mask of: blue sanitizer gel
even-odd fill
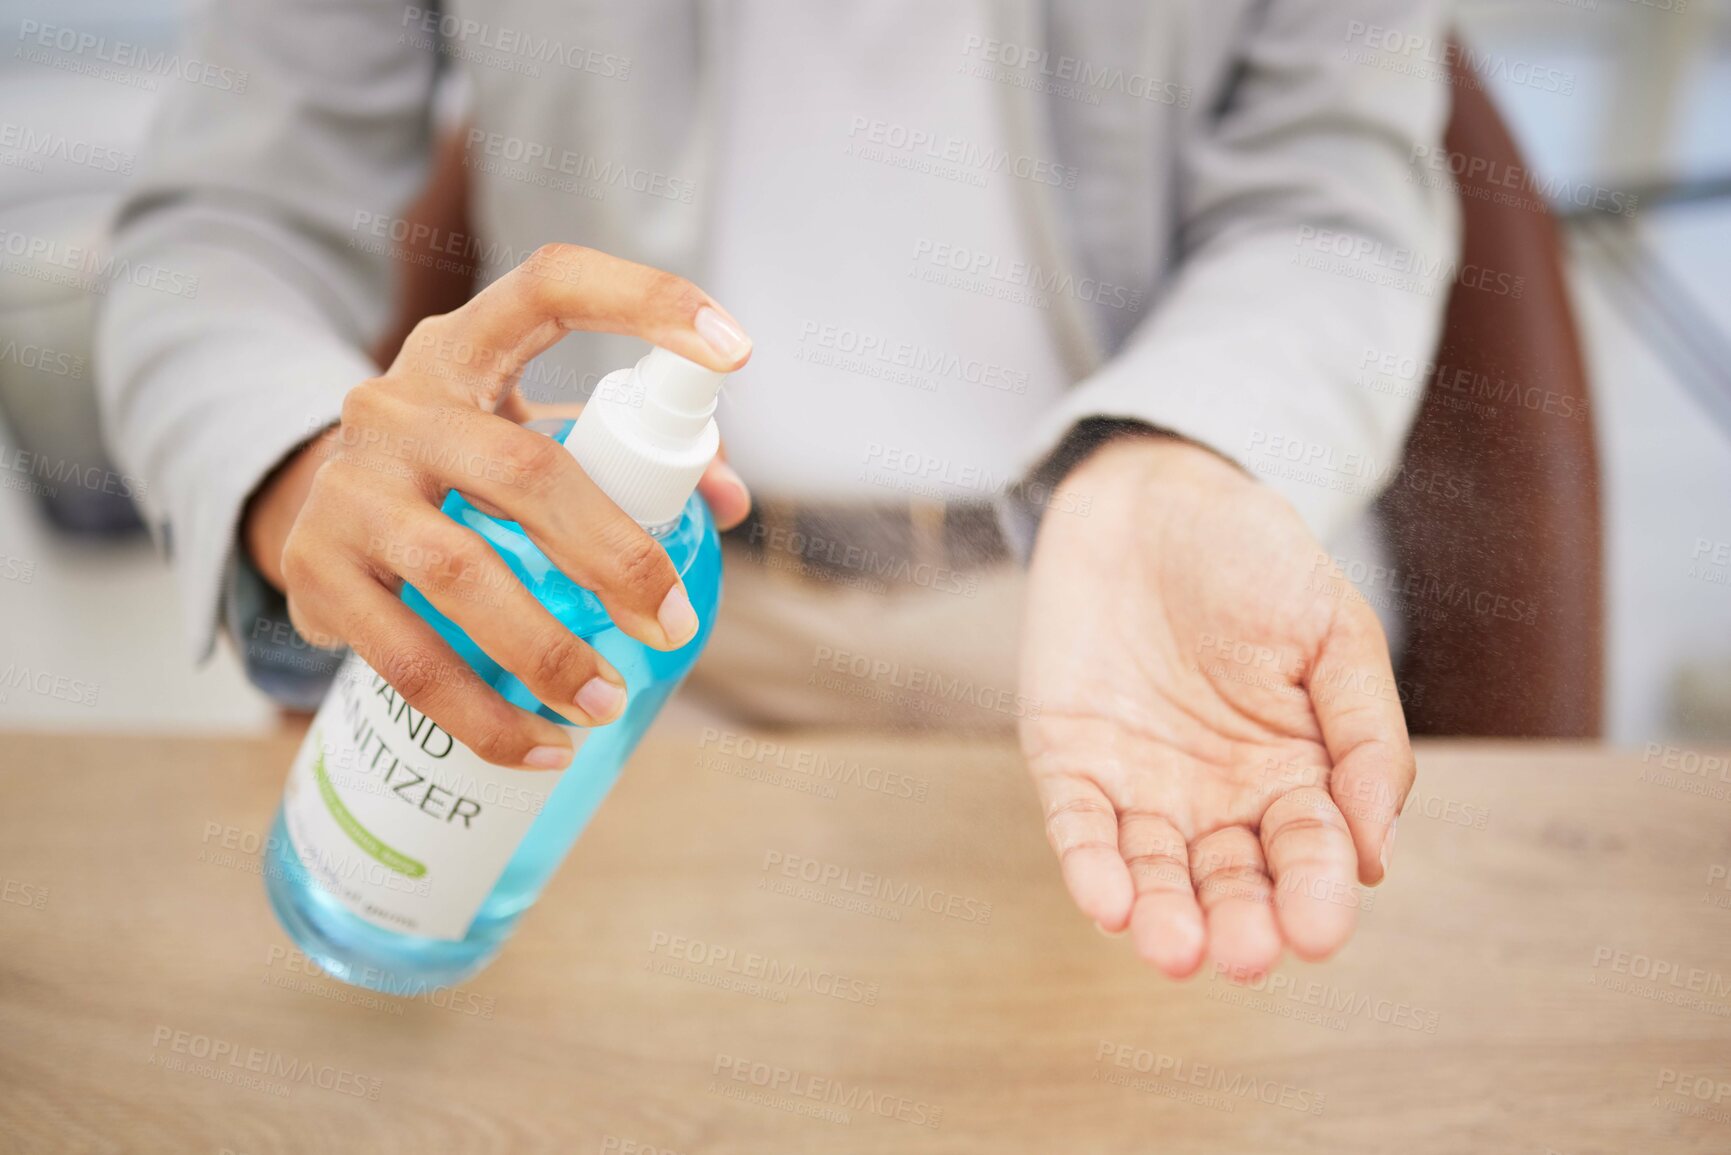
[[[489,765],[400,697],[388,683],[353,654],[342,667],[295,760],[269,843],[265,884],[276,914],[300,949],[334,977],[396,995],[422,995],[475,973],[497,953],[594,814],[646,730],[697,659],[710,634],[720,597],[722,564],[717,530],[694,485],[719,443],[712,416],[722,376],[657,348],[634,367],[606,377],[579,419],[557,433],[600,487],[660,542],[680,575],[701,624],[697,636],[675,652],[654,650],[616,629],[598,599],[558,571],[516,523],[483,514],[453,490],[443,512],[486,539],[530,592],[569,630],[595,648],[624,677],[629,698],[622,716],[606,726],[570,729],[577,754],[564,771],[528,771]],[[482,680],[510,702],[565,724],[415,590],[405,586],[403,602],[430,623]]]

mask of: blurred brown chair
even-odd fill
[[[1377,505],[1398,566],[1399,609],[1405,624],[1405,655],[1398,673],[1410,728],[1417,735],[1586,738],[1600,733],[1604,640],[1598,468],[1585,369],[1565,285],[1555,220],[1543,209],[1498,203],[1489,175],[1461,178],[1464,245],[1436,363],[1456,387],[1428,386],[1404,455],[1407,476],[1447,476],[1471,494],[1466,500],[1396,484]],[[1456,67],[1455,104],[1445,143],[1450,152],[1481,161],[1490,175],[1527,171],[1497,109],[1474,76]],[[387,364],[419,318],[459,307],[472,293],[476,271],[430,260],[402,262],[397,320],[376,349],[381,364]],[[428,190],[407,215],[440,237],[469,234],[461,132],[452,132],[440,146]],[[1461,404],[1475,380],[1505,385],[1529,402]],[[1477,286],[1476,270],[1491,270],[1522,285],[1519,299]]]
[[[1398,600],[1407,635],[1399,676],[1410,729],[1416,734],[1590,739],[1601,733],[1604,650],[1604,614],[1599,473],[1586,370],[1565,283],[1557,223],[1526,188],[1507,189],[1508,174],[1529,172],[1496,107],[1475,77],[1457,66],[1453,76],[1454,108],[1444,144],[1450,153],[1479,162],[1459,177],[1464,234],[1459,274],[1449,299],[1436,363],[1441,381],[1431,380],[1404,453],[1409,476],[1449,476],[1468,499],[1396,484],[1377,505],[1403,581],[1414,591]],[[1519,298],[1479,286],[1486,269],[1499,287],[1519,283]],[[1502,400],[1474,393],[1485,382]],[[1525,203],[1506,203],[1511,190]]]
[[[421,318],[450,312],[466,303],[475,290],[481,269],[443,252],[454,240],[460,252],[477,251],[481,246],[470,245],[469,190],[465,172],[465,133],[459,129],[445,132],[438,138],[427,185],[418,199],[405,211],[406,235],[416,239],[399,247],[394,315],[372,353],[379,366],[387,368]]]

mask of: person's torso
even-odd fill
[[[1115,347],[1151,306],[1174,255],[1181,138],[1227,74],[1233,32],[1252,0],[1233,0],[1201,16],[1185,2],[1092,4],[1087,12],[984,0],[953,4],[656,0],[628,5],[542,0],[447,4],[443,53],[462,70],[470,95],[467,159],[473,216],[494,276],[547,240],[577,242],[693,277],[737,316],[757,343],[753,362],[730,383],[721,418],[730,456],[762,495],[851,499],[992,496],[1008,479],[1025,430],[1094,359]],[[579,401],[603,373],[636,357],[640,344],[578,335],[531,367],[524,385],[532,397]]]

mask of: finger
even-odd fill
[[[697,634],[698,621],[677,572],[664,549],[624,512],[592,481],[560,442],[491,413],[464,407],[429,408],[380,392],[358,402],[351,393],[348,408],[399,409],[376,418],[368,411],[360,419],[380,419],[397,428],[424,428],[430,419],[436,426],[410,442],[462,447],[460,452],[423,455],[420,465],[436,483],[463,492],[485,508],[498,510],[517,522],[560,572],[601,600],[614,624],[632,637],[660,649],[676,649]]]
[[[1280,957],[1281,939],[1274,917],[1269,880],[1260,843],[1247,828],[1234,825],[1202,837],[1190,849],[1192,879],[1206,921],[1209,957],[1237,981],[1255,978],[1270,969]]]
[[[1385,637],[1373,612],[1363,604],[1340,602],[1317,659],[1305,679],[1332,765],[1329,781],[1331,794],[1346,821],[1356,849],[1359,880],[1373,886],[1384,876],[1395,821],[1415,780],[1416,768]]]
[[[537,714],[514,707],[485,684],[428,625],[385,588],[355,569],[335,589],[342,625],[339,632],[348,639],[354,651],[406,701],[486,761],[497,765],[533,770],[558,769],[568,766],[575,750],[566,729]]]
[[[516,676],[541,703],[578,725],[602,725],[615,719],[625,708],[626,692],[624,677],[543,607],[484,539],[427,506],[407,506],[387,511],[392,518],[389,544],[369,555],[409,583],[489,657]]]
[[[708,504],[718,529],[728,530],[742,523],[750,512],[751,498],[744,481],[727,462],[718,457],[708,467],[699,482],[698,490]]]
[[[1119,850],[1116,809],[1092,780],[1072,771],[1056,770],[1034,774],[1045,817],[1048,840],[1059,859],[1061,872],[1070,895],[1084,914],[1110,933],[1122,931],[1129,920],[1133,895],[1129,870]]]
[[[1282,935],[1301,958],[1311,962],[1329,956],[1348,940],[1356,923],[1357,892],[1353,888],[1356,854],[1345,820],[1328,794],[1315,786],[1292,790],[1276,799],[1262,817],[1260,830],[1261,844],[1275,888],[1275,914]]]
[[[699,287],[676,275],[575,245],[549,243],[453,312],[417,324],[391,372],[402,370],[446,383],[448,395],[491,410],[517,379],[526,364],[573,330],[606,332],[639,337],[711,369],[726,372],[739,368],[750,356],[751,344],[735,320]]]
[[[1206,939],[1203,918],[1192,881],[1185,839],[1168,820],[1156,815],[1127,813],[1121,817],[1119,836],[1120,848],[1136,894],[1130,920],[1131,938],[1138,955],[1173,978],[1186,978],[1193,974],[1201,963]]]

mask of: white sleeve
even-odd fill
[[[137,187],[122,210],[114,237],[116,267],[156,274],[116,276],[100,317],[96,347],[105,423],[115,458],[147,482],[146,516],[176,567],[189,643],[200,658],[211,650],[225,583],[232,578],[237,526],[243,504],[262,479],[293,449],[337,418],[346,391],[379,371],[365,351],[382,328],[390,306],[392,264],[368,222],[392,219],[420,190],[427,172],[435,58],[403,23],[414,10],[388,0],[220,0],[197,15],[181,53],[210,66],[171,83]]]
[[[1439,145],[1451,101],[1437,64],[1377,53],[1370,28],[1397,30],[1439,47],[1446,42],[1445,5],[1437,0],[1269,0],[1243,42],[1238,73],[1210,122],[1182,146],[1179,164],[1181,262],[1175,276],[1112,360],[1072,389],[1043,421],[1026,457],[1030,463],[1045,460],[1079,420],[1097,417],[1134,419],[1188,437],[1240,463],[1289,499],[1325,543],[1354,520],[1393,477],[1418,400],[1416,393],[1378,393],[1354,383],[1369,356],[1385,351],[1427,358],[1435,346],[1457,258],[1458,228],[1453,189],[1413,179],[1414,148]]]

